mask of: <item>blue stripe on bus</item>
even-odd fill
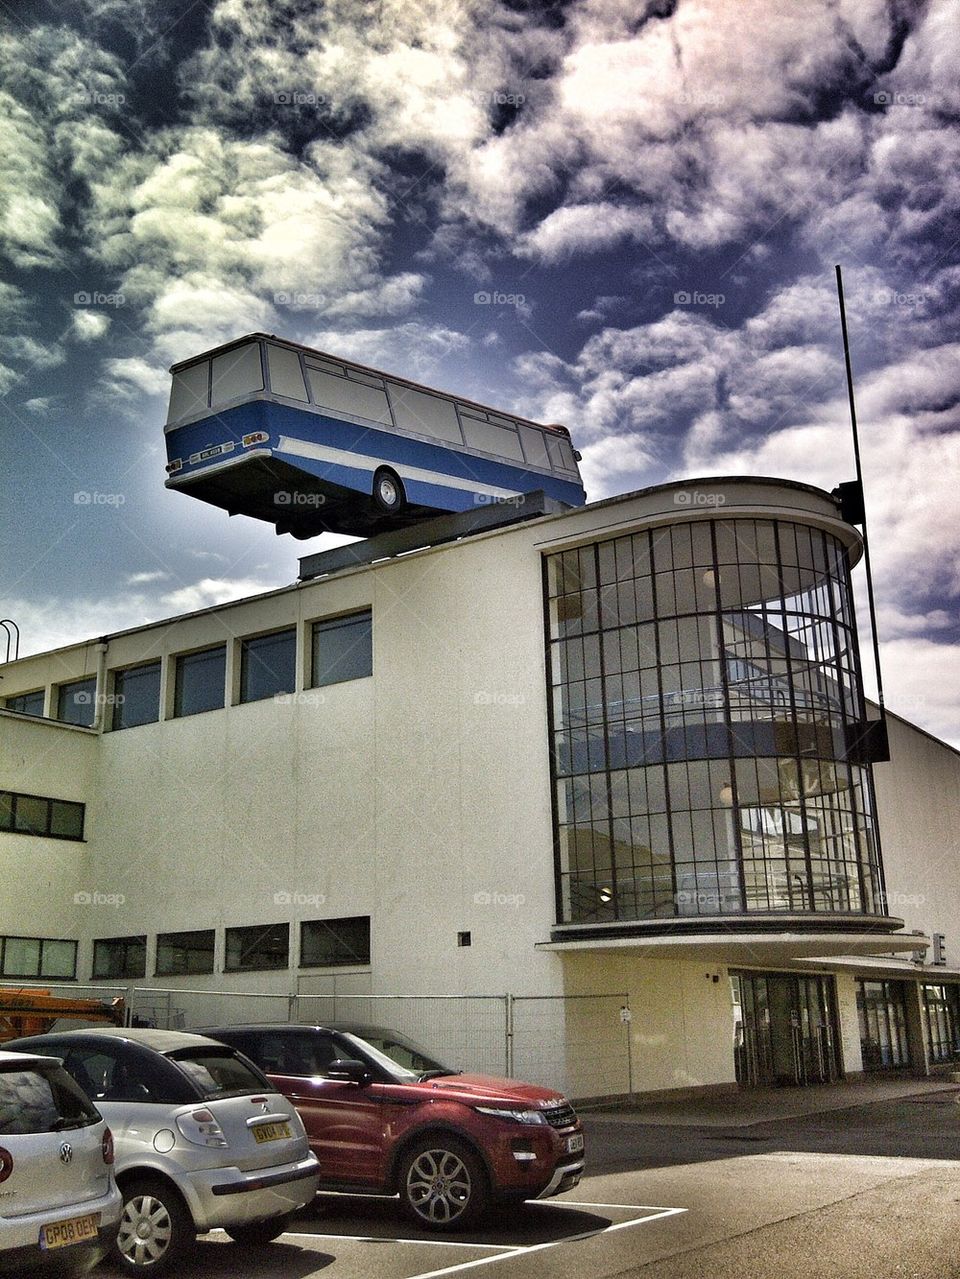
[[[262,432],[270,436],[267,447],[287,462],[318,479],[370,494],[372,474],[366,467],[352,467],[278,451],[279,436],[288,436],[323,446],[369,455],[384,463],[415,467],[471,483],[523,493],[538,489],[573,506],[585,503],[585,493],[579,482],[535,471],[508,461],[484,458],[421,440],[268,401],[260,400],[238,405],[167,433],[168,460],[179,457],[184,465],[175,475],[176,480],[199,474],[213,466],[242,462],[246,452],[241,448],[190,465],[189,456],[230,441],[239,446],[244,435]],[[405,489],[410,502],[451,510],[464,510],[484,500],[475,492],[403,477]]]

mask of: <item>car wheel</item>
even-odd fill
[[[237,1243],[251,1246],[264,1245],[274,1240],[286,1231],[289,1227],[295,1214],[289,1213],[262,1221],[237,1225],[225,1228],[227,1235]]]
[[[168,1273],[197,1235],[190,1214],[176,1190],[163,1180],[155,1178],[139,1178],[125,1183],[122,1189],[124,1202],[115,1248],[122,1266],[126,1272],[160,1274]]]
[[[416,1143],[402,1157],[398,1178],[401,1203],[408,1218],[419,1225],[438,1230],[466,1228],[478,1220],[490,1201],[486,1174],[478,1157],[469,1146],[454,1137],[438,1134]]]
[[[389,514],[396,514],[403,510],[405,503],[405,496],[402,483],[398,476],[389,468],[381,467],[375,473],[373,483],[373,497],[375,504],[381,512]]]

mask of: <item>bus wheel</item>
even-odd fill
[[[373,484],[373,499],[380,511],[390,514],[397,514],[402,510],[405,504],[405,496],[402,484],[398,476],[391,470],[385,467],[381,467],[375,472]]]

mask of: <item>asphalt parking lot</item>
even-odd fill
[[[616,1275],[654,1276],[658,1279],[727,1279],[762,1276],[846,1279],[959,1279],[960,1265],[960,1089],[735,1128],[660,1125],[633,1122],[627,1113],[587,1117],[589,1175],[565,1197],[514,1208],[469,1233],[438,1237],[407,1226],[390,1200],[321,1196],[282,1238],[261,1248],[240,1247],[218,1231],[200,1239],[177,1279],[305,1279],[320,1274],[346,1279],[424,1279],[487,1270],[491,1279],[596,1279]],[[120,1275],[111,1265],[102,1267],[99,1275]]]

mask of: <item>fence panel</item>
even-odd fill
[[[466,1071],[504,1075],[507,1069],[506,996],[392,996],[336,993],[321,995],[298,995],[296,1020],[302,1023],[372,1025],[396,1030],[430,1050],[445,1065]]]
[[[254,993],[166,987],[136,987],[132,993],[129,1025],[188,1030],[206,1026],[222,1026],[241,1023],[284,1022],[295,1020],[295,997],[284,993]]]
[[[621,994],[602,995],[517,996],[512,999],[513,1076],[553,1087],[573,1098],[582,1098],[626,1094],[632,1091],[628,996]]]

